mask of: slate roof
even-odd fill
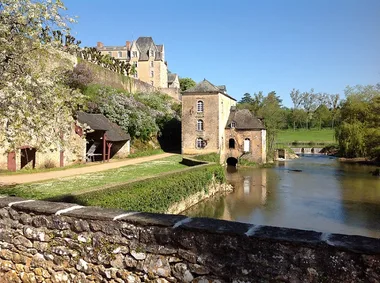
[[[155,44],[152,38],[153,37],[139,37],[136,41],[137,48],[138,48],[140,52],[140,56],[139,60],[144,61],[150,60],[149,59],[149,50],[152,49],[155,51],[155,60],[161,60],[163,47],[161,44],[159,49]]]
[[[226,86],[224,85],[219,85],[221,86],[217,86],[221,92],[226,93],[227,91]]]
[[[219,93],[220,91],[220,89],[207,80],[205,79],[199,83],[195,86],[188,89],[183,92],[188,93],[204,93],[208,92],[215,93]]]
[[[195,86],[184,91],[183,93],[184,95],[194,93],[221,93],[226,96],[235,101],[237,100],[230,96],[226,93],[226,87],[224,86],[216,86],[212,84],[212,83],[205,79],[199,83]]]
[[[256,117],[247,109],[243,109],[237,110],[236,107],[231,107],[230,114],[226,125],[226,129],[232,128],[231,127],[231,123],[235,121],[235,128],[238,130],[258,130],[265,129],[265,127],[262,121]]]
[[[174,81],[178,75],[174,73],[169,73],[168,76],[168,82],[169,84],[174,82]]]
[[[116,142],[121,141],[130,140],[130,135],[124,131],[121,127],[116,124],[112,122],[102,114],[94,114],[82,112],[77,112],[77,118],[79,122],[83,124],[87,124],[91,129],[96,130],[106,131],[107,140]]]

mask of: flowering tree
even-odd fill
[[[73,67],[71,62],[66,61],[57,50],[60,46],[53,34],[53,29],[55,34],[59,31],[65,34],[69,33],[68,23],[74,20],[61,14],[65,8],[61,0],[1,0],[0,5],[0,143],[9,151],[26,144],[35,147],[40,150],[55,149],[62,145],[62,137],[69,135],[73,124],[72,113],[82,98],[79,91],[73,90],[64,84],[64,75],[67,70]]]

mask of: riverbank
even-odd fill
[[[193,206],[218,194],[224,195],[233,192],[233,185],[225,183],[221,183],[213,179],[211,183],[208,187],[207,190],[201,191],[189,196],[182,200],[173,204],[169,207],[165,213],[170,214],[179,214],[192,207]]]
[[[0,194],[42,200],[56,201],[60,202],[64,201],[88,206],[90,205],[146,212],[178,213],[218,192],[224,192],[231,191],[231,187],[225,184],[225,169],[218,164],[184,158],[180,154],[147,162],[95,173],[85,174],[30,184],[17,184],[1,188]]]
[[[380,161],[378,160],[370,160],[366,158],[362,157],[356,158],[350,158],[338,157],[338,161],[340,162],[347,163],[352,163],[365,165],[369,165],[380,166]]]

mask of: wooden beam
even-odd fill
[[[104,132],[103,135],[103,162],[105,162],[106,158],[106,132]]]
[[[107,156],[107,161],[108,163],[110,159],[110,155],[112,144],[113,143],[107,143],[107,151],[108,149]]]

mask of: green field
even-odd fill
[[[37,183],[17,185],[12,187],[5,187],[0,190],[0,194],[10,195],[14,195],[26,198],[41,199],[46,199],[64,195],[79,193],[107,187],[126,182],[135,180],[139,178],[143,178],[155,176],[168,172],[188,167],[180,163],[182,159],[181,155],[176,155],[165,158],[134,165],[132,165],[100,172],[81,175]]]
[[[291,143],[295,142],[302,143],[319,142],[323,142],[327,144],[335,143],[334,130],[330,129],[325,129],[319,130],[313,129],[309,130],[303,129],[295,130],[290,129],[286,130],[283,130],[278,133],[277,138],[277,143]]]

